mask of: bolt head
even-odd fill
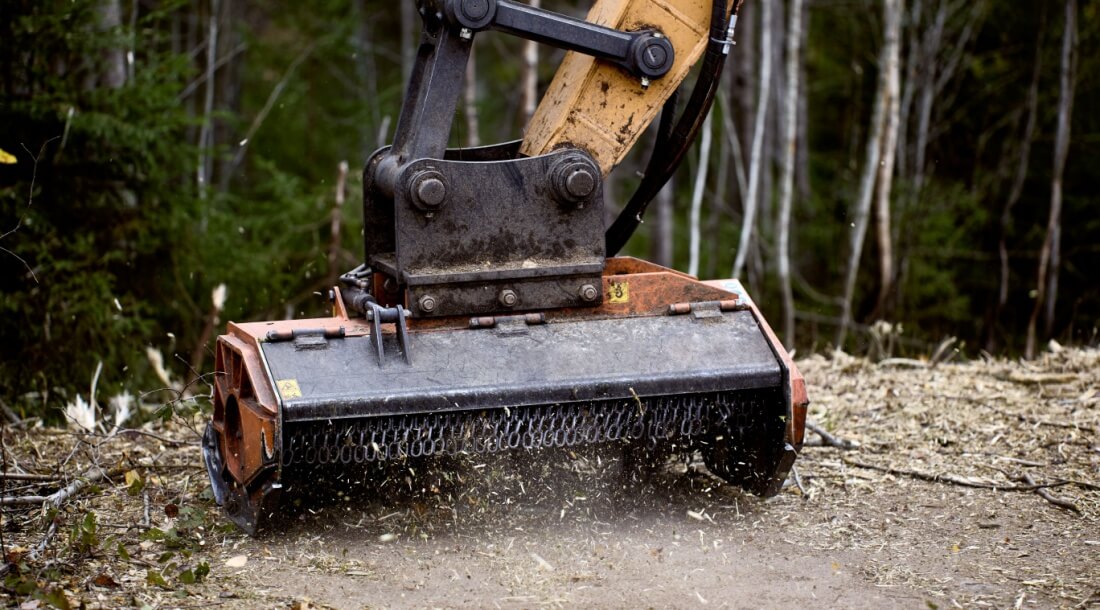
[[[581,287],[580,291],[580,295],[583,300],[589,302],[595,301],[599,296],[599,291],[593,284],[586,284]]]
[[[474,22],[482,19],[489,13],[489,4],[487,0],[463,0],[461,3],[461,10],[466,17]]]
[[[499,301],[502,306],[507,307],[514,307],[518,302],[518,297],[514,291],[510,290],[502,290],[499,295]]]
[[[572,198],[581,199],[586,199],[595,191],[596,185],[596,180],[592,173],[586,168],[579,167],[573,170],[566,179],[566,190]]]
[[[668,55],[667,51],[663,45],[659,43],[652,43],[645,46],[642,59],[646,66],[652,69],[659,69],[664,66],[668,59]]]
[[[441,205],[445,199],[447,190],[443,182],[437,178],[432,177],[420,180],[416,186],[416,195],[422,205],[433,208]]]
[[[419,300],[418,304],[421,311],[425,313],[430,313],[436,309],[438,305],[438,303],[435,297],[431,295],[424,295]]]

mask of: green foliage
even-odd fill
[[[83,518],[74,524],[70,536],[70,549],[79,556],[91,555],[98,549],[100,542],[97,531],[97,522],[95,513],[89,511]]]

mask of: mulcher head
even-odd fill
[[[401,327],[398,322],[374,324],[347,316],[339,294],[333,318],[233,325],[219,341],[214,417],[203,440],[204,454],[217,499],[241,528],[253,533],[277,508],[284,481],[320,468],[352,469],[364,465],[439,456],[610,443],[675,447],[679,451],[700,450],[712,472],[761,496],[778,492],[801,444],[806,400],[802,379],[738,282],[700,282],[682,274],[631,259],[612,259],[604,276],[604,289],[611,297],[599,308],[510,316],[438,320]],[[690,300],[662,303],[661,294],[682,294]]]
[[[801,445],[807,399],[803,380],[751,300],[736,281],[707,282],[635,259],[611,258],[640,223],[646,206],[683,159],[713,101],[723,64],[732,47],[735,0],[669,0],[665,2],[596,0],[587,22],[508,0],[422,0],[423,33],[392,144],[369,157],[363,174],[364,262],[332,292],[333,316],[322,319],[235,324],[218,340],[214,414],[202,446],[217,500],[243,529],[253,533],[277,508],[285,483],[313,472],[437,456],[610,443],[700,451],[713,473],[760,495],[777,493]],[[446,149],[474,38],[492,29],[570,50],[526,130],[525,140],[476,148]],[[662,121],[640,186],[611,227],[604,227],[604,178],[660,112]],[[696,82],[678,118],[674,93],[701,57]]]

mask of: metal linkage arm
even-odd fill
[[[451,26],[465,30],[466,37],[477,31],[491,29],[507,33],[523,38],[592,56],[619,64],[636,76],[653,79],[660,78],[670,70],[676,56],[670,41],[655,30],[624,32],[510,0],[432,0],[442,4],[444,18]]]

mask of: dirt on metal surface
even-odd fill
[[[1061,350],[1032,363],[996,361],[926,367],[910,361],[881,365],[839,354],[799,362],[814,396],[811,419],[858,448],[806,447],[797,464],[800,481],[766,502],[723,484],[697,463],[674,462],[646,480],[623,480],[617,450],[545,452],[422,464],[412,472],[396,468],[371,485],[347,480],[289,510],[273,533],[254,540],[231,529],[209,499],[195,435],[178,424],[152,433],[187,442],[181,447],[144,434],[124,433],[110,439],[45,430],[6,430],[7,463],[33,473],[84,473],[95,460],[113,476],[75,492],[58,511],[56,532],[34,559],[51,520],[38,504],[4,506],[4,541],[18,568],[8,574],[4,601],[13,606],[46,607],[51,603],[90,607],[346,608],[425,607],[777,607],[795,604],[828,607],[995,608],[1100,607],[1100,351],[1096,350]],[[7,480],[5,497],[48,495],[62,484]]]

